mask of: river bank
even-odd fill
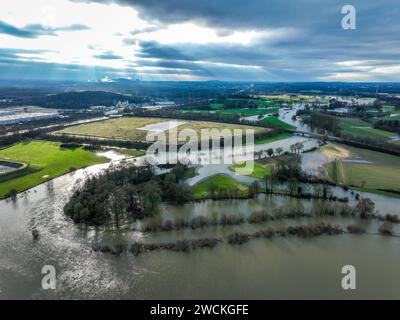
[[[200,217],[211,219],[237,216],[247,221],[253,211],[279,212],[288,208],[304,208],[305,212],[314,204],[325,202],[314,199],[299,199],[275,195],[268,196],[262,195],[249,199],[215,201],[209,200],[177,206],[163,204],[159,214],[146,220],[138,221],[132,230],[111,230],[78,226],[64,215],[63,209],[74,188],[90,175],[96,174],[108,167],[123,160],[126,156],[111,152],[104,156],[112,159],[111,163],[99,164],[72,172],[33,188],[17,197],[16,201],[0,200],[0,299],[20,298],[45,299],[119,299],[261,299],[300,298],[304,299],[389,298],[400,298],[399,288],[400,280],[397,276],[400,265],[399,238],[367,234],[363,235],[343,234],[332,237],[323,235],[315,238],[281,237],[249,241],[239,246],[220,241],[213,249],[195,250],[189,254],[167,250],[153,251],[140,255],[125,253],[116,256],[93,251],[93,243],[123,244],[142,243],[170,243],[185,239],[191,240],[207,238],[226,239],[235,232],[254,234],[267,226],[249,223],[209,226],[194,229],[186,228],[164,232],[146,232],[138,228],[143,224],[152,222],[162,224],[169,220],[183,219],[190,220]],[[383,222],[373,219],[360,222],[358,218],[348,217],[323,216],[313,218],[313,222],[346,225],[358,223],[368,232],[376,232]],[[399,214],[400,200],[376,194],[360,192],[360,197],[374,200],[376,210],[381,214]],[[349,264],[354,265],[357,271],[357,291],[345,291],[341,289],[342,267]],[[44,265],[54,265],[58,281],[56,290],[45,291],[41,289],[42,274],[41,270]],[[215,165],[199,167],[198,175],[188,180],[193,184],[216,172],[227,171],[234,175],[227,166]],[[268,222],[268,226],[278,229],[310,222],[309,216]],[[313,153],[307,153],[308,160],[302,165],[313,170]],[[333,188],[333,192],[340,198],[345,194],[342,188]],[[37,230],[40,236],[37,240],[32,240],[32,230]],[[393,224],[393,233],[400,234],[399,224]],[[292,137],[285,143],[291,143],[305,138]],[[351,196],[348,204],[354,206],[358,201]],[[282,146],[283,140],[272,147]],[[136,158],[139,163],[146,158]]]

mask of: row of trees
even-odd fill
[[[340,131],[338,118],[334,116],[322,113],[311,113],[310,117],[309,118],[309,124],[312,129],[322,129],[335,134],[338,134]]]
[[[376,122],[374,126],[377,129],[379,129],[392,132],[400,133],[400,120],[380,120]]]
[[[256,151],[255,150],[254,155],[255,159],[261,159],[266,157],[266,156],[270,157],[286,155],[287,156],[291,154],[287,151],[285,152],[283,148],[279,147],[275,148],[276,149],[270,148],[264,150]],[[298,142],[294,144],[289,146],[289,148],[292,154],[295,154],[300,155],[301,151],[304,149],[304,145],[302,142]]]

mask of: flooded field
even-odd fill
[[[382,222],[374,220],[360,222],[359,218],[322,217],[286,219],[254,225],[245,222],[252,212],[262,210],[272,213],[289,208],[302,208],[306,211],[314,205],[324,203],[320,200],[303,200],[280,196],[268,196],[261,195],[254,199],[245,200],[203,201],[179,206],[163,205],[158,215],[139,222],[133,227],[117,231],[82,227],[76,225],[64,215],[63,208],[75,186],[88,176],[100,172],[111,164],[100,164],[73,172],[36,187],[18,196],[15,201],[7,200],[0,201],[0,299],[17,298],[49,299],[90,298],[161,299],[214,299],[324,298],[400,298],[400,279],[396,276],[400,265],[400,237],[383,237],[377,231]],[[252,240],[242,245],[231,245],[226,240],[229,235],[236,231],[251,233],[266,227],[277,228],[315,222],[336,223],[345,228],[348,224],[359,223],[367,230],[367,234],[357,235],[346,234],[305,239],[294,236]],[[214,248],[205,248],[189,252],[153,251],[136,256],[126,251],[118,256],[93,250],[93,243],[120,244],[131,244],[137,241],[148,243],[165,243],[185,239],[200,239],[207,237],[216,237],[222,241]],[[243,217],[244,223],[233,226],[214,225],[194,230],[188,228],[165,232],[142,232],[140,227],[149,222],[163,222],[180,218],[188,220],[201,216],[213,218],[231,215]],[[226,164],[199,166],[197,175],[187,181],[191,185],[216,173],[224,173],[233,176],[242,183],[250,184],[255,178],[235,175]],[[379,195],[360,192],[361,197],[367,197],[375,202],[376,210],[381,214],[399,214],[400,200]],[[303,169],[313,174],[330,159],[319,151],[302,154]],[[349,292],[341,288],[341,267],[350,264],[357,268],[357,290]],[[256,148],[281,147],[286,151],[292,143],[303,142],[306,150],[318,145],[316,140],[295,136],[290,138],[265,145],[257,145]],[[55,266],[57,274],[57,289],[48,291],[41,290],[42,268],[46,265]],[[351,206],[356,204],[355,197],[341,188],[333,188],[333,193],[339,197],[349,196]],[[117,163],[127,157],[109,151],[100,154]],[[32,230],[39,231],[39,240],[32,240]],[[394,235],[400,235],[400,226],[394,225]],[[145,157],[136,159],[139,164]]]
[[[216,236],[223,239],[234,230],[253,232],[257,227],[246,224],[240,226],[222,227],[154,233],[150,234],[132,230],[106,231],[78,227],[65,217],[62,210],[74,185],[89,174],[94,174],[109,164],[101,164],[60,177],[47,184],[41,185],[18,197],[17,201],[0,201],[0,298],[126,298],[130,299],[187,298],[367,298],[375,297],[400,298],[397,270],[400,266],[399,238],[374,235],[344,235],[305,239],[294,237],[269,240],[255,240],[240,246],[232,246],[224,242],[212,249],[203,249],[188,253],[158,251],[137,256],[128,253],[117,256],[92,251],[92,241],[118,242],[149,241],[174,241],[178,239]],[[176,217],[212,216],[226,214],[248,216],[251,211],[263,209],[273,211],[286,206],[310,206],[311,200],[296,200],[285,197],[261,197],[250,200],[206,201],[182,206],[163,206],[161,214],[155,219],[170,219]],[[351,292],[342,291],[340,284],[341,267],[346,264],[356,265],[358,276],[358,289]],[[41,270],[44,265],[56,266],[58,286],[56,291],[45,291],[41,289]],[[365,194],[373,200],[380,213],[396,213],[400,200],[377,195]],[[352,219],[319,218],[320,221],[348,224]],[[33,227],[40,232],[40,239],[34,242],[31,233]],[[372,221],[365,224],[369,230],[376,231],[378,224]],[[273,222],[278,225],[306,222],[301,220]]]

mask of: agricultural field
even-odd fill
[[[235,189],[239,190],[239,192],[243,194],[247,193],[248,188],[233,178],[227,175],[222,174],[218,174],[200,182],[196,184],[193,188],[193,195],[195,199],[203,198],[211,196],[210,189],[214,188],[223,189],[227,189],[231,190]]]
[[[285,129],[292,130],[296,130],[296,127],[289,124],[283,121],[276,117],[269,117],[264,119],[263,118],[262,122],[269,124],[277,125],[278,126]]]
[[[370,192],[387,194],[393,196],[400,197],[400,157],[398,157],[374,151],[344,146],[340,146],[338,150],[334,161],[331,162],[326,166],[328,177],[332,180],[337,183],[345,185],[361,190]]]
[[[57,177],[74,170],[88,166],[107,162],[108,159],[96,156],[94,153],[82,149],[82,148],[69,149],[60,148],[60,144],[56,142],[36,141],[26,141],[4,149],[0,150],[0,159],[7,161],[25,163],[30,165],[26,169],[5,175],[0,175],[0,198],[3,198],[13,189],[20,192]]]
[[[201,109],[190,109],[182,110],[182,112],[207,113],[213,112],[212,113],[216,112],[224,114],[239,114],[244,117],[257,115],[270,114],[274,114],[279,112],[280,105],[277,101],[273,101],[268,99],[236,99],[228,98],[223,102],[210,104],[211,110]]]
[[[372,124],[357,118],[339,118],[339,126],[343,133],[355,136],[368,137],[380,138],[389,139],[394,135],[394,133],[382,130],[374,129]]]
[[[62,134],[91,137],[126,140],[139,141],[146,141],[147,133],[154,134],[158,131],[163,131],[164,129],[168,129],[168,121],[176,121],[178,125],[177,129],[179,134],[182,130],[189,129],[194,130],[198,135],[201,131],[201,129],[211,129],[215,128],[220,130],[227,129],[231,132],[235,129],[253,129],[256,131],[264,130],[266,129],[252,126],[221,123],[202,121],[184,121],[171,119],[159,118],[125,117],[117,118],[69,127],[60,131],[54,132],[57,134]],[[184,142],[184,140],[180,140],[179,142]]]
[[[293,135],[292,134],[285,132],[283,133],[279,133],[269,137],[262,137],[255,139],[254,143],[257,145],[262,144],[272,143],[273,142],[289,138]]]
[[[212,109],[217,110],[221,109],[222,108],[224,104],[222,103],[214,103],[210,104]]]

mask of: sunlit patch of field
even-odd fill
[[[248,175],[255,178],[259,179],[263,179],[267,176],[271,175],[274,164],[272,161],[267,163],[264,163],[256,161],[252,161],[254,166],[253,171],[249,174]],[[249,163],[245,163],[241,164],[235,164],[230,166],[229,169],[234,172],[238,169],[246,167]]]
[[[330,155],[330,159],[336,159],[327,165],[326,170],[329,178],[336,183],[349,186],[364,191],[387,194],[393,196],[400,197],[400,157],[369,150],[350,147],[346,147],[335,145],[329,145],[321,148],[323,153]]]
[[[82,149],[82,148],[69,149],[60,148],[60,143],[43,141],[26,141],[4,149],[0,150],[0,159],[19,162],[29,164],[29,166],[18,175],[8,175],[7,178],[0,182],[0,198],[2,198],[9,192],[14,189],[18,192],[31,188],[48,180],[59,176],[74,170],[91,165],[107,162],[106,158],[96,156],[94,153]]]
[[[239,194],[243,195],[247,194],[248,188],[233,178],[227,175],[219,174],[208,178],[196,184],[193,188],[193,192],[194,198],[198,199],[212,196],[212,189],[219,190],[236,190]]]
[[[283,121],[276,117],[269,117],[262,120],[265,123],[272,124],[280,127],[286,129],[292,130],[296,130],[296,127],[289,124]]]

